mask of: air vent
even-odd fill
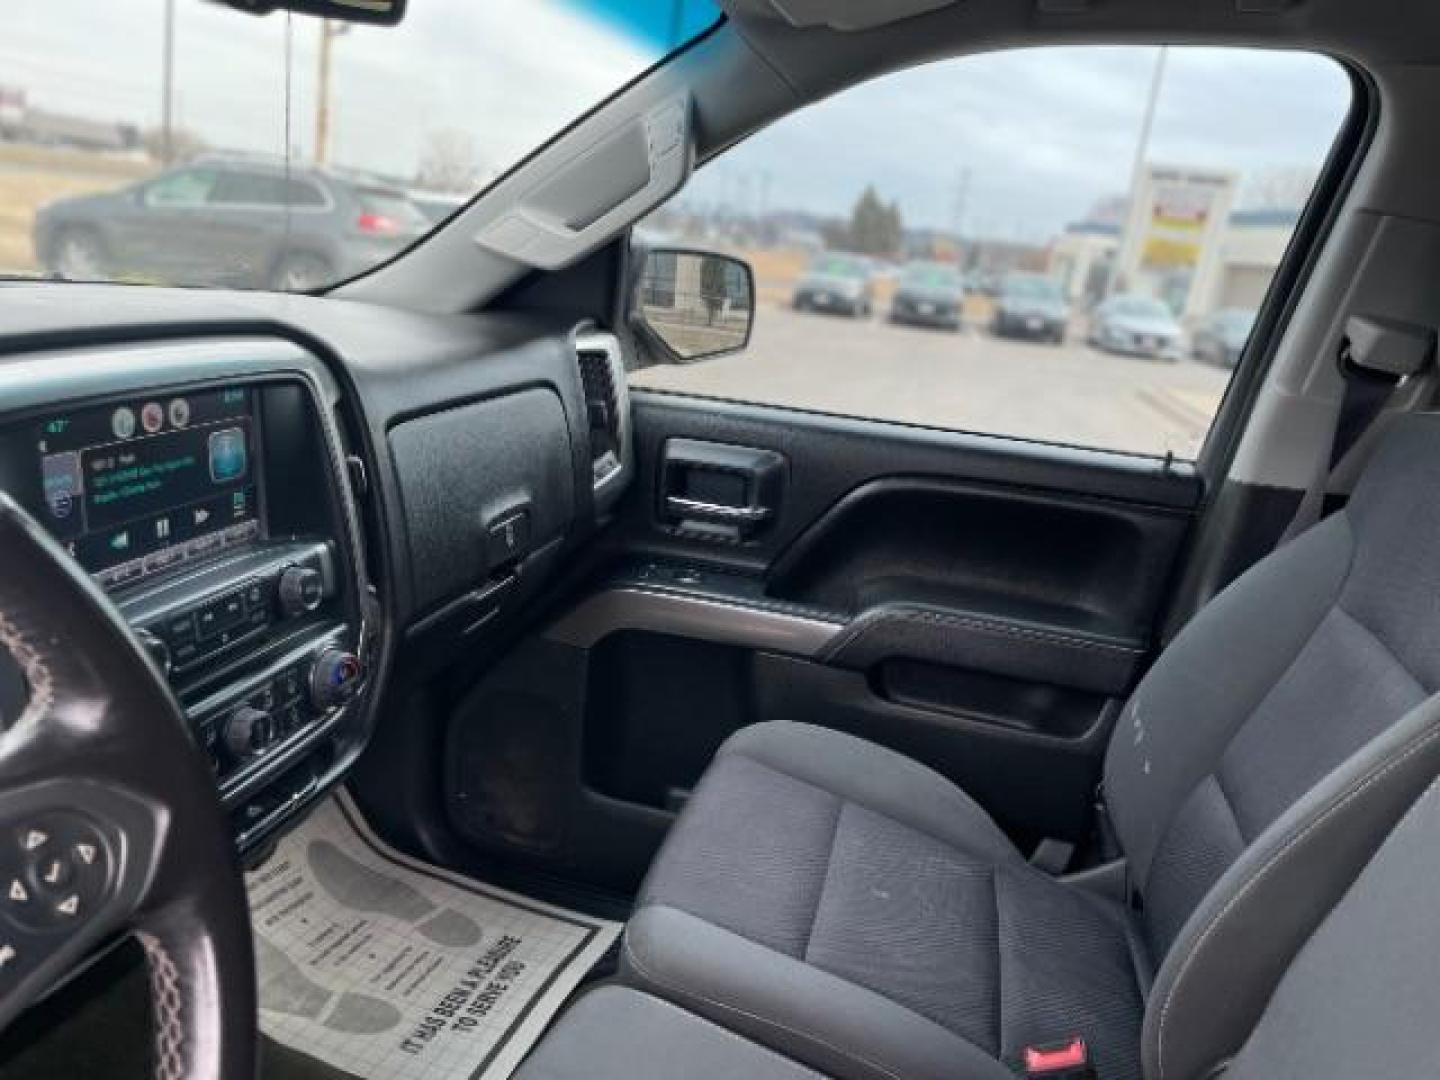
[[[594,488],[596,493],[597,510],[607,509],[611,490],[618,494],[630,460],[630,424],[628,391],[620,342],[613,335],[602,333],[585,333],[577,336],[576,348],[586,406]]]

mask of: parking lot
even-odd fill
[[[1190,359],[1166,362],[1110,355],[1084,344],[1082,326],[1073,326],[1064,345],[996,339],[981,317],[970,317],[959,333],[890,325],[882,311],[868,321],[797,312],[773,300],[761,302],[750,347],[742,353],[686,365],[652,367],[631,376],[637,386],[925,426],[989,433],[1147,454],[1193,458],[1201,446],[1231,373]]]

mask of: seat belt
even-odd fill
[[[1343,390],[1329,456],[1307,487],[1296,512],[1277,545],[1282,546],[1320,520],[1325,498],[1336,470],[1352,448],[1369,431],[1398,388],[1430,367],[1435,353],[1435,330],[1379,316],[1351,316],[1347,321],[1336,359],[1343,379]]]

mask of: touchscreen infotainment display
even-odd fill
[[[37,424],[34,435],[45,523],[85,567],[107,587],[122,585],[260,536],[262,525],[256,451],[255,392],[247,387],[161,394],[45,417]]]

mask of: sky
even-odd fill
[[[355,26],[334,42],[332,83],[335,106],[330,160],[338,164],[407,176],[414,173],[430,132],[455,129],[472,135],[480,173],[500,172],[653,63],[665,51],[655,42],[635,34],[611,13],[587,15],[581,0],[412,0],[405,22],[393,28]],[[32,105],[150,126],[160,123],[164,0],[5,0],[5,27],[0,36],[0,85],[24,87]],[[286,144],[286,16],[281,13],[258,18],[199,0],[176,0],[176,96],[179,121],[214,147],[280,153]],[[297,16],[292,19],[291,144],[307,157],[313,153],[320,20]]]
[[[1100,199],[1126,190],[1156,49],[1068,48],[1018,51],[944,61],[863,84],[780,121],[698,172],[682,199],[691,206],[846,213],[867,182],[900,203],[906,224],[950,228],[958,216],[967,232],[1034,241],[1054,234]],[[634,27],[635,13],[663,10],[658,0],[413,0],[400,28],[354,28],[334,45],[332,162],[412,177],[434,132],[466,132],[481,176],[501,172],[656,60],[664,47]],[[1161,162],[1233,169],[1243,175],[1318,167],[1350,100],[1348,80],[1336,64],[1315,56],[1257,51],[1187,49],[1170,51],[1149,157]],[[163,0],[5,0],[6,29],[0,37],[0,86],[21,86],[35,106],[150,126],[159,122]],[[176,98],[179,121],[214,147],[281,152],[286,141],[286,17],[253,18],[198,0],[177,0]],[[289,143],[305,158],[313,154],[318,21],[293,17]],[[703,5],[687,0],[690,28],[704,24]]]
[[[1084,47],[1018,50],[942,61],[850,88],[756,134],[697,175],[684,196],[688,207],[741,209],[802,207],[820,214],[845,215],[867,183],[874,183],[882,197],[899,201],[906,224],[953,229],[963,187],[962,225],[967,234],[1040,241],[1084,216],[1098,200],[1127,192],[1147,94],[1156,65],[1158,49]],[[1147,161],[1233,170],[1243,178],[1279,170],[1315,170],[1321,164],[1350,104],[1349,80],[1336,63],[1313,55],[1254,50],[1190,48],[1169,50]]]

